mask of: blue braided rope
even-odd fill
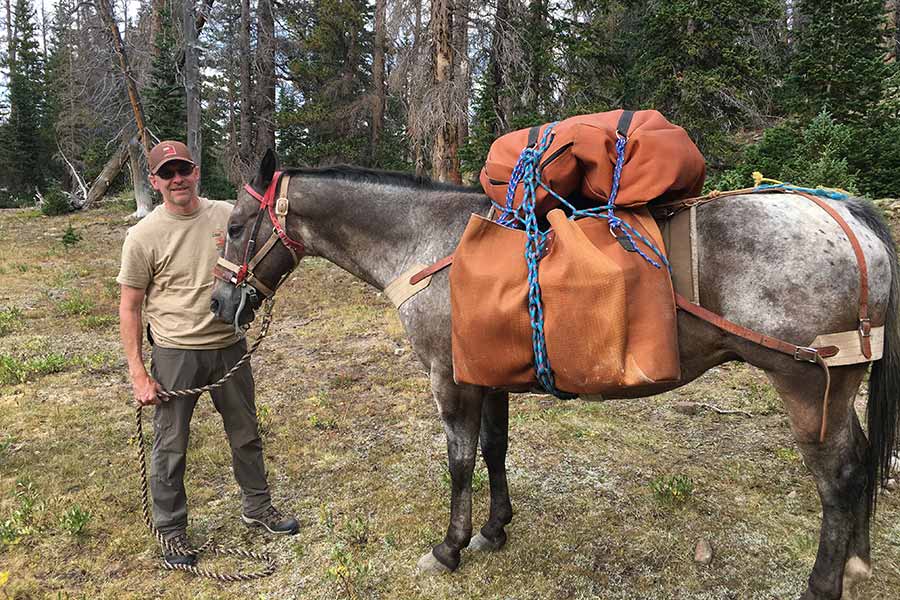
[[[835,190],[829,190],[818,188],[810,188],[797,186],[787,183],[779,184],[762,184],[753,188],[756,191],[763,191],[771,189],[780,189],[798,191],[835,200],[845,200],[849,198],[849,195]]]
[[[645,261],[656,268],[670,267],[666,257],[656,246],[627,223],[615,216],[615,202],[619,188],[627,139],[621,136],[616,143],[617,156],[610,196],[605,205],[587,209],[577,209],[543,182],[539,167],[541,158],[552,142],[555,122],[548,125],[536,147],[524,148],[511,174],[507,190],[505,207],[492,200],[492,204],[499,213],[498,224],[523,229],[526,233],[525,257],[528,269],[528,301],[536,375],[539,383],[548,392],[560,398],[573,398],[577,396],[557,389],[546,346],[542,300],[539,278],[539,263],[547,241],[547,233],[540,230],[535,210],[536,194],[539,185],[571,212],[569,219],[588,217],[607,219],[611,235],[615,236],[618,229],[628,240],[632,246]],[[518,210],[514,208],[514,198],[517,187],[521,183],[523,187],[523,202]],[[640,249],[635,238],[659,258],[658,263]]]

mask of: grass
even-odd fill
[[[446,442],[425,375],[405,338],[396,311],[368,287],[323,261],[306,259],[280,292],[272,332],[253,361],[267,468],[277,506],[300,519],[301,533],[288,539],[262,537],[239,523],[240,498],[220,417],[205,394],[198,402],[192,424],[187,470],[191,537],[271,553],[280,565],[274,576],[254,582],[222,584],[160,570],[156,545],[141,523],[129,383],[119,345],[116,319],[118,250],[129,222],[126,208],[104,208],[60,218],[23,218],[24,211],[0,211],[0,255],[13,258],[0,278],[9,307],[22,315],[0,342],[0,515],[0,557],[0,599],[199,599],[393,600],[602,598],[606,600],[696,600],[792,598],[801,593],[815,557],[820,509],[815,488],[799,457],[782,407],[761,373],[741,365],[722,365],[689,386],[658,397],[601,403],[561,402],[525,393],[512,400],[508,476],[515,514],[506,548],[492,555],[464,551],[460,571],[450,576],[418,577],[413,570],[418,557],[444,538],[450,492]],[[858,600],[893,598],[900,584],[900,493],[883,496],[872,535],[875,577],[860,589]],[[490,512],[487,472],[479,456],[473,476],[473,528],[478,531]],[[688,400],[753,413],[753,418],[720,415],[708,410],[688,417],[671,408]],[[693,564],[694,545],[702,536],[716,548],[711,568]],[[70,221],[83,239],[66,253],[57,241]],[[233,568],[238,564],[205,556],[201,566]],[[145,436],[149,441],[151,409],[144,413]],[[56,249],[54,255],[41,237],[46,230]]]
[[[0,337],[7,335],[19,326],[22,316],[21,310],[15,307],[0,309]]]

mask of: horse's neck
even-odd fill
[[[341,180],[319,180],[313,188],[313,193],[303,199],[302,235],[309,243],[313,254],[323,257],[381,290],[405,271],[417,264],[429,265],[454,251],[471,212],[485,212],[490,204],[484,195],[448,189],[434,189]]]

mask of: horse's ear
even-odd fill
[[[259,189],[266,189],[272,180],[277,167],[278,160],[274,150],[269,148],[261,160],[257,174],[254,180],[255,186]]]

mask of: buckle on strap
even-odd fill
[[[861,337],[866,338],[870,337],[871,333],[871,324],[869,318],[864,318],[859,320],[858,330]]]
[[[277,216],[283,217],[288,214],[289,207],[289,203],[287,197],[278,197],[275,203],[275,212]]]
[[[816,363],[818,355],[818,350],[815,348],[798,346],[794,352],[794,360],[801,361]]]

